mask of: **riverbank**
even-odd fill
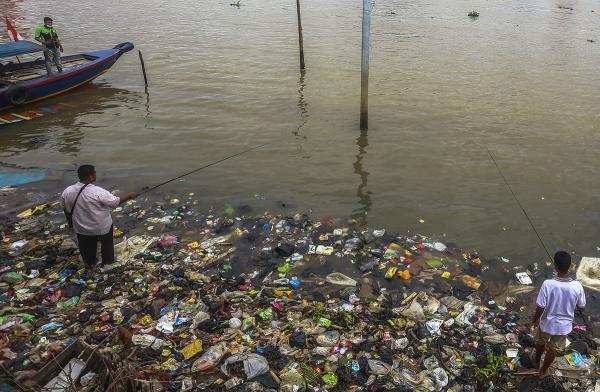
[[[117,262],[86,275],[58,204],[49,203],[21,213],[21,217],[2,221],[0,250],[2,318],[4,382],[16,388],[36,390],[55,379],[60,369],[71,363],[67,384],[74,380],[77,390],[123,390],[133,387],[143,390],[291,390],[394,390],[491,391],[502,390],[594,390],[596,342],[592,337],[596,320],[576,320],[574,332],[570,337],[579,353],[556,360],[551,377],[539,382],[523,374],[532,340],[526,329],[532,315],[536,288],[553,270],[547,265],[533,264],[526,269],[512,265],[508,259],[485,257],[421,235],[398,235],[381,228],[367,229],[356,222],[330,216],[316,217],[301,212],[284,214],[256,213],[246,206],[227,206],[219,212],[204,208],[194,193],[171,198],[133,201],[114,211]]]

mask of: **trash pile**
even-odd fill
[[[253,217],[248,209],[227,206],[222,214],[200,211],[192,193],[182,201],[130,202],[115,212],[116,262],[86,274],[59,207],[51,203],[22,212],[16,220],[3,222],[0,249],[0,335],[1,390],[62,391],[347,391],[506,391],[510,390],[593,391],[596,386],[597,343],[588,324],[578,323],[570,336],[572,350],[555,361],[548,378],[531,377],[531,348],[535,344],[527,329],[534,304],[534,286],[549,275],[549,267],[535,264],[526,269],[512,267],[507,259],[484,260],[475,253],[464,252],[423,236],[399,236],[382,229],[370,230],[326,217],[314,221],[307,215],[276,216],[267,213]]]

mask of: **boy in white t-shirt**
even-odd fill
[[[556,357],[557,352],[566,349],[566,338],[571,331],[576,306],[582,311],[586,304],[585,294],[582,285],[569,276],[569,271],[571,264],[571,257],[567,252],[559,251],[554,255],[554,264],[556,271],[556,276],[552,279],[545,280],[541,287],[536,301],[537,307],[530,329],[532,333],[537,327],[534,363],[538,369],[542,355],[545,349],[546,353],[539,375],[543,377]]]

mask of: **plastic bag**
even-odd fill
[[[116,259],[119,264],[128,262],[133,260],[135,256],[147,250],[150,246],[156,242],[158,238],[149,236],[141,235],[143,236],[133,236],[128,239],[123,241],[119,243],[114,245]]]
[[[173,235],[164,235],[159,239],[158,243],[161,248],[165,249],[169,247],[170,246],[175,245],[179,243],[179,241],[177,237]]]
[[[328,356],[331,352],[331,347],[324,347],[318,346],[313,348],[312,353],[316,355],[324,356]]]
[[[221,370],[226,376],[231,377],[228,371],[228,365],[239,362],[243,362],[244,371],[246,375],[246,380],[249,380],[266,373],[269,371],[269,366],[267,360],[262,356],[257,354],[252,353],[240,354],[233,355],[226,360],[221,367]]]
[[[484,336],[483,339],[486,343],[497,345],[503,344],[506,343],[506,337],[503,335],[499,334],[495,334]]]
[[[210,319],[210,315],[207,313],[203,311],[199,311],[193,318],[191,325],[191,330],[195,330],[199,324],[200,324],[205,321]]]
[[[157,337],[151,335],[145,334],[144,335],[140,334],[134,334],[132,337],[132,341],[134,345],[137,345],[146,348],[150,347],[155,350],[159,350],[165,343],[165,341]]]
[[[422,307],[417,301],[413,300],[410,306],[400,312],[401,315],[406,317],[412,320],[418,321],[426,319]]]
[[[443,388],[448,385],[449,379],[448,375],[444,369],[439,367],[434,369],[432,373],[436,391],[439,391]]]
[[[210,369],[215,367],[220,361],[226,352],[226,344],[222,342],[211,347],[199,358],[193,363],[192,368],[193,371],[202,371]]]
[[[584,286],[588,288],[593,290],[600,291],[600,258],[588,257],[583,257],[580,262],[576,274],[576,279]]]
[[[225,390],[228,391],[242,384],[243,384],[244,380],[238,377],[233,377],[224,383]]]
[[[444,252],[447,248],[448,247],[444,244],[440,242],[435,242],[433,243],[433,247],[436,251],[440,252]]]
[[[332,347],[336,345],[340,338],[340,336],[339,332],[335,331],[328,331],[323,334],[318,336],[316,340],[317,344],[321,346]]]
[[[441,335],[441,326],[444,322],[444,320],[438,319],[433,319],[426,322],[426,327],[430,334],[435,335]]]
[[[392,369],[392,367],[388,364],[382,361],[378,360],[369,359],[367,362],[372,374],[377,375],[385,375],[389,373]]]
[[[393,342],[392,348],[394,349],[401,350],[405,349],[409,344],[409,342],[407,338],[406,337],[402,337],[395,340]]]
[[[431,357],[426,358],[423,362],[424,367],[428,370],[431,370],[435,368],[439,367],[439,363],[436,357],[435,356],[431,356]]]
[[[347,286],[355,286],[357,285],[357,281],[345,275],[340,273],[334,272],[335,273],[328,274],[326,277],[326,281],[332,284]]]
[[[302,348],[306,348],[306,334],[304,331],[300,330],[296,330],[292,332],[292,333],[289,340],[290,344],[291,347]]]
[[[93,372],[88,372],[80,378],[80,382],[81,386],[85,386],[91,382],[96,376],[97,374]]]
[[[441,305],[439,299],[438,301],[435,297],[431,297],[423,308],[424,313],[428,315],[429,315],[433,314],[437,312]]]
[[[175,324],[179,313],[178,311],[169,311],[163,316],[159,319],[158,323],[155,328],[159,331],[164,333],[169,334],[173,333]]]
[[[433,390],[434,384],[428,376],[429,372],[425,370],[419,373],[416,373],[409,369],[405,368],[400,373],[394,374],[393,378],[395,382],[403,381],[411,386],[415,388],[419,386],[419,390]]]
[[[306,389],[306,382],[304,378],[300,372],[293,370],[288,372],[281,376],[281,383],[279,387],[279,392],[304,392]]]
[[[242,325],[242,321],[238,318],[234,318],[236,317],[229,319],[229,328],[234,329],[240,329]]]
[[[481,285],[481,279],[468,275],[464,275],[461,277],[464,284],[473,289],[478,290]]]
[[[466,325],[471,325],[470,321],[468,320],[475,314],[477,310],[477,306],[472,303],[466,303],[463,312],[456,317],[456,323],[461,326]]]

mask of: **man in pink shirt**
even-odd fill
[[[571,264],[571,257],[567,252],[559,251],[554,255],[554,263],[556,274],[554,278],[545,280],[541,287],[536,301],[537,307],[530,329],[533,334],[537,325],[536,344],[534,363],[539,369],[541,357],[546,348],[546,353],[539,375],[544,376],[555,358],[557,351],[563,351],[566,347],[567,336],[571,331],[576,306],[581,312],[587,303],[582,285],[570,277],[569,272]]]
[[[104,265],[112,263],[114,259],[113,226],[111,215],[111,209],[139,195],[133,191],[121,197],[115,196],[106,190],[93,184],[96,180],[96,173],[93,165],[83,165],[78,168],[79,182],[66,188],[62,194],[61,201],[64,210],[72,215],[73,229],[77,236],[78,245],[83,261],[88,269],[92,269],[97,262],[96,255],[97,244],[100,240],[102,261]]]

